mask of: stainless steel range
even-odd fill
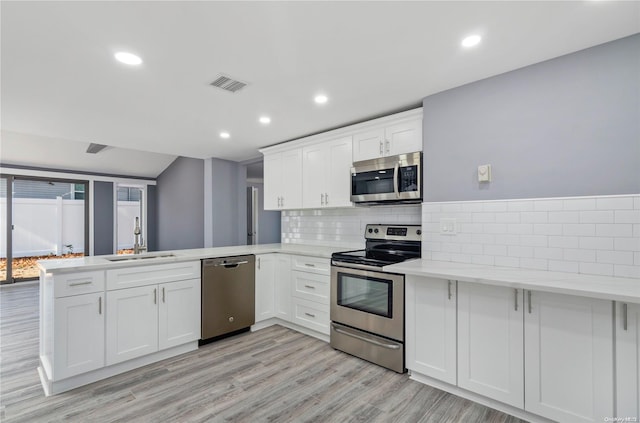
[[[373,224],[365,228],[366,249],[332,254],[331,277],[331,297],[330,314],[331,322],[330,343],[332,347],[380,365],[400,373],[405,372],[404,355],[404,275],[385,272],[381,271],[383,266],[421,257],[421,225],[395,225]]]

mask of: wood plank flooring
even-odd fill
[[[407,375],[401,375],[332,349],[328,344],[280,326],[274,326],[255,333],[244,334],[203,346],[199,350],[154,364],[52,397],[45,397],[37,376],[38,354],[38,283],[30,283],[0,287],[0,422],[301,422],[476,422],[515,423],[521,420],[410,380]]]

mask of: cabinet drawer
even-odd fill
[[[292,271],[293,281],[293,296],[296,297],[324,304],[329,304],[329,276],[306,272],[296,271]]]
[[[326,335],[329,335],[329,325],[330,321],[329,316],[329,305],[324,305],[299,298],[293,297],[293,322],[301,326],[303,326]]]
[[[54,284],[54,296],[57,298],[103,291],[105,286],[105,271],[91,271],[89,272],[83,272],[63,274],[57,274],[53,276]]]
[[[330,260],[328,259],[314,257],[300,256],[292,256],[292,264],[291,269],[306,272],[328,275],[330,274]]]
[[[191,261],[193,262],[176,263],[142,266],[138,266],[109,270],[106,273],[106,278],[107,290],[113,290],[168,282],[189,279],[200,278],[201,267],[200,261]]]

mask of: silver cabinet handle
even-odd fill
[[[70,283],[69,286],[71,287],[75,286],[88,285],[92,283],[92,281],[86,281],[84,282],[80,282]]]
[[[451,280],[448,280],[448,298],[450,301],[452,297],[451,288],[452,283]]]
[[[315,264],[309,263],[305,263],[305,266],[310,267],[315,267]]]
[[[316,289],[316,287],[314,286],[308,285],[304,285],[305,288],[312,289]]]
[[[261,267],[261,258],[259,257],[257,261],[257,267],[260,271]]]
[[[380,140],[379,145],[379,152],[382,157],[383,154],[383,142],[384,141]]]
[[[625,302],[623,305],[623,328],[626,332],[628,328],[628,306]]]
[[[321,193],[321,205],[324,205],[324,194]]]
[[[514,289],[515,294],[514,299],[515,297],[515,311],[518,311],[518,289],[516,289],[518,288]]]
[[[307,312],[303,313],[307,316],[314,318],[316,317],[315,315]]]
[[[163,303],[167,302],[165,300],[165,287],[163,287],[162,290],[162,301]]]
[[[99,313],[101,316],[102,312],[102,297],[99,297]]]
[[[154,288],[154,304],[157,304],[157,288]]]
[[[358,339],[384,348],[396,350],[400,348],[400,345],[391,344],[387,344],[371,339],[355,334],[345,331],[334,325],[332,325],[333,329],[338,333]]]
[[[528,292],[528,313],[531,314],[532,312],[532,301],[531,296],[532,298],[532,293],[530,289]]]
[[[281,197],[281,207],[284,207],[284,197]]]
[[[328,205],[328,193],[325,193],[325,205]]]
[[[390,154],[390,144],[389,140],[385,140],[385,147],[387,155],[389,152]]]

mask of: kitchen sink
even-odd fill
[[[166,258],[175,257],[175,255],[170,253],[166,254],[155,254],[133,255],[126,255],[110,258],[105,259],[112,262],[140,260],[158,258]]]

